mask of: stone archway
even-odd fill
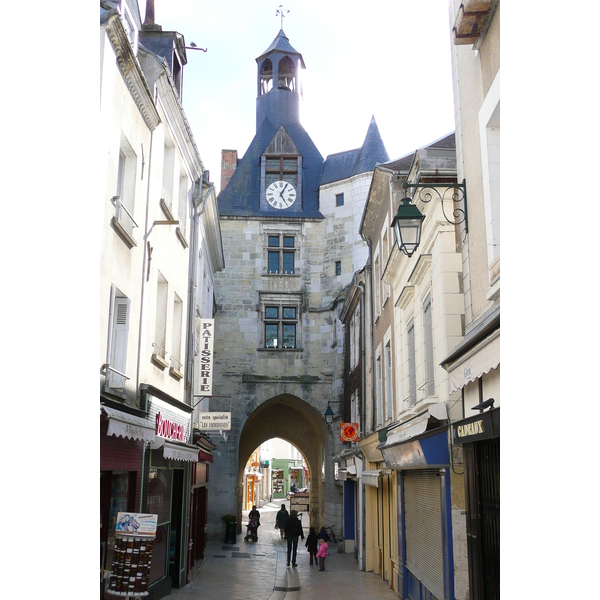
[[[324,507],[320,500],[324,495],[324,483],[321,478],[321,446],[328,443],[327,431],[322,416],[311,406],[304,401],[293,395],[284,394],[265,401],[250,414],[243,427],[240,437],[238,455],[238,491],[237,508],[238,534],[241,530],[243,494],[243,474],[246,461],[253,451],[265,441],[277,437],[288,441],[299,449],[308,465],[310,486],[309,497],[309,516],[311,525],[316,526],[324,521]]]

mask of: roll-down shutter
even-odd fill
[[[444,598],[444,574],[441,499],[441,485],[438,471],[425,471],[404,472],[405,537],[406,543],[406,560],[409,570],[438,598]]]

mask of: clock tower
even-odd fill
[[[338,408],[338,420],[342,414],[344,392],[344,329],[339,318],[345,292],[352,285],[354,274],[363,269],[368,258],[368,247],[358,232],[375,164],[389,160],[373,118],[361,147],[331,155],[325,160],[300,122],[301,82],[304,60],[281,29],[275,39],[256,60],[256,133],[241,160],[235,150],[222,150],[223,171],[232,177],[222,184],[218,205],[225,268],[214,275],[215,318],[214,363],[215,396],[210,398],[210,412],[231,411],[231,430],[225,435],[212,438],[216,446],[211,474],[212,497],[217,500],[209,506],[209,522],[216,525],[209,533],[212,540],[220,536],[221,514],[236,514],[241,525],[241,512],[249,498],[244,471],[249,456],[264,439],[281,438],[298,447],[309,467],[309,516],[311,523],[334,522],[334,515],[342,515],[343,496],[335,481],[331,457],[341,450],[339,430],[329,429],[323,417],[330,403]]]
[[[306,68],[302,55],[292,47],[282,28],[269,47],[257,59],[256,134],[243,158],[239,161],[231,178],[219,196],[219,210],[221,216],[265,216],[281,218],[324,218],[319,209],[318,188],[324,161],[318,150],[300,123],[299,110],[302,97],[300,73]]]

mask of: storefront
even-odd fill
[[[398,553],[397,578],[393,587],[400,592],[400,597],[410,600],[425,598],[450,599],[454,598],[454,571],[452,545],[450,481],[450,460],[448,430],[445,417],[445,404],[431,406],[426,412],[403,424],[388,431],[386,441],[378,446],[382,453],[386,466],[397,472],[398,524]]]
[[[469,570],[469,586],[473,600],[500,599],[500,407],[488,410],[454,423],[452,427],[453,444],[462,445],[465,474],[465,487],[467,522],[467,543]]]
[[[115,527],[118,512],[137,512],[140,505],[140,489],[143,445],[154,440],[154,428],[152,422],[147,419],[144,412],[101,396],[100,439],[100,518],[101,598],[107,586],[107,576],[112,562],[115,540]]]
[[[197,574],[205,557],[208,501],[209,466],[213,461],[212,451],[217,447],[210,440],[207,435],[202,433],[198,430],[194,430],[193,438],[194,444],[199,447],[198,462],[192,466],[190,510],[190,523],[188,549],[187,583],[191,582]]]
[[[335,467],[336,479],[342,482],[343,488],[343,506],[342,531],[338,533],[338,537],[344,540],[344,553],[353,553],[358,561],[359,551],[359,543],[360,519],[357,468],[361,463],[360,452],[356,450],[346,450],[333,458]]]
[[[169,594],[172,587],[179,588],[187,583],[191,486],[192,476],[198,462],[199,446],[187,443],[191,438],[191,408],[153,388],[147,386],[142,388],[142,396],[150,418],[155,424],[155,438],[146,452],[145,461],[148,475],[146,482],[143,506],[143,511],[158,515],[158,520],[149,580],[149,600],[157,600]]]

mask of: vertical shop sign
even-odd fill
[[[201,341],[200,364],[200,381],[199,390],[203,396],[212,396],[212,381],[213,359],[214,331],[214,319],[201,319],[201,331],[200,335]]]

